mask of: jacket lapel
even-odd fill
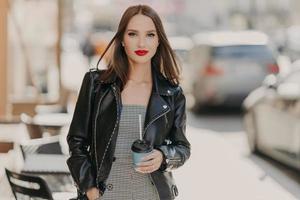
[[[152,90],[148,104],[144,124],[144,139],[148,141],[152,144],[154,143],[156,135],[159,131],[160,130],[155,130],[156,126],[151,126],[156,120],[164,115],[169,111],[170,111],[170,107],[167,102],[166,102],[162,96],[169,96],[173,95],[173,91],[170,86],[169,83],[158,70],[153,67],[152,70],[152,75],[153,81]],[[116,83],[116,86],[121,89],[122,88],[122,84],[120,80],[115,75],[111,77],[111,78],[107,83]],[[122,95],[119,93],[121,92],[119,89],[118,95]]]
[[[144,127],[144,139],[148,141],[152,144],[154,143],[156,135],[155,135],[158,131],[159,130],[154,130],[150,128],[152,123],[170,110],[169,106],[165,100],[162,97],[160,93],[160,89],[158,79],[158,75],[156,71],[152,70],[153,83],[151,95],[148,103],[147,110],[145,118]]]
[[[146,127],[157,117],[166,111],[169,107],[164,99],[157,93],[152,93],[148,104],[147,111],[145,118],[144,128],[148,128]]]

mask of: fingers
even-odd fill
[[[152,153],[147,156],[146,156],[143,158],[141,163],[139,163],[139,166],[145,167],[153,165],[158,164],[160,165],[162,161],[162,155],[160,151],[154,150],[153,153]]]
[[[160,151],[156,150],[155,148],[152,153],[146,156],[142,159],[142,161],[146,161],[152,159],[158,158],[158,157],[162,156]]]
[[[138,167],[136,168],[139,172],[146,173],[150,173],[157,170],[158,169],[160,165],[158,159],[151,159],[153,160],[146,161],[139,163]]]
[[[156,166],[158,165],[150,165],[152,166],[143,167],[139,167],[135,168],[135,170],[141,173],[151,173],[157,170],[159,167]]]
[[[161,152],[157,150],[153,150],[153,153],[149,154],[151,155],[145,156],[142,160],[142,162],[137,165],[139,166],[135,168],[136,170],[137,171],[141,173],[151,173],[159,169],[160,166],[162,162],[162,154]]]
[[[137,165],[140,167],[146,167],[154,165],[157,161],[156,159],[152,159],[147,161],[143,161]]]

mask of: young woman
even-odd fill
[[[109,61],[107,70],[92,70],[85,75],[81,88],[67,139],[70,151],[70,157],[67,162],[76,185],[82,199],[121,200],[137,199],[146,200],[170,200],[175,198],[178,194],[177,188],[173,179],[171,171],[183,165],[190,156],[190,145],[185,136],[186,121],[185,106],[185,97],[179,83],[179,69],[173,52],[168,41],[160,19],[156,12],[148,6],[142,5],[128,7],[122,17],[116,34],[108,46],[105,52],[112,46],[113,50]],[[134,140],[140,138],[138,114],[142,116],[143,132],[143,139],[153,146],[154,150],[135,168],[132,162],[132,155],[131,146]]]

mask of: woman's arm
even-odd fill
[[[150,155],[144,157],[142,161],[136,169],[138,172],[145,173],[151,173],[159,169],[162,171],[168,171],[172,169],[175,169],[183,165],[190,156],[190,144],[185,136],[186,122],[185,101],[185,97],[182,92],[182,90],[179,86],[178,92],[175,98],[175,116],[173,126],[168,137],[168,142],[166,142],[162,145],[157,147]]]
[[[173,126],[170,131],[169,138],[169,142],[162,145],[157,148],[162,152],[163,156],[163,161],[160,170],[164,171],[168,171],[177,168],[181,166],[187,161],[190,156],[190,144],[187,139],[185,135],[186,127],[186,100],[181,87],[178,87],[178,91],[175,97],[175,113]]]
[[[75,109],[73,117],[67,137],[67,141],[69,146],[70,156],[67,162],[69,169],[77,187],[80,191],[84,193],[91,188],[96,187],[96,171],[95,166],[92,165],[91,159],[89,155],[88,150],[91,144],[90,126],[91,120],[91,112],[93,101],[92,93],[93,89],[92,78],[92,71],[85,74],[81,87]]]

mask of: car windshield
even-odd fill
[[[255,59],[273,61],[274,59],[271,51],[267,46],[263,45],[237,45],[235,46],[227,46],[217,47],[213,48],[213,56],[220,58],[228,58],[243,59],[247,59],[247,58],[251,59]]]

